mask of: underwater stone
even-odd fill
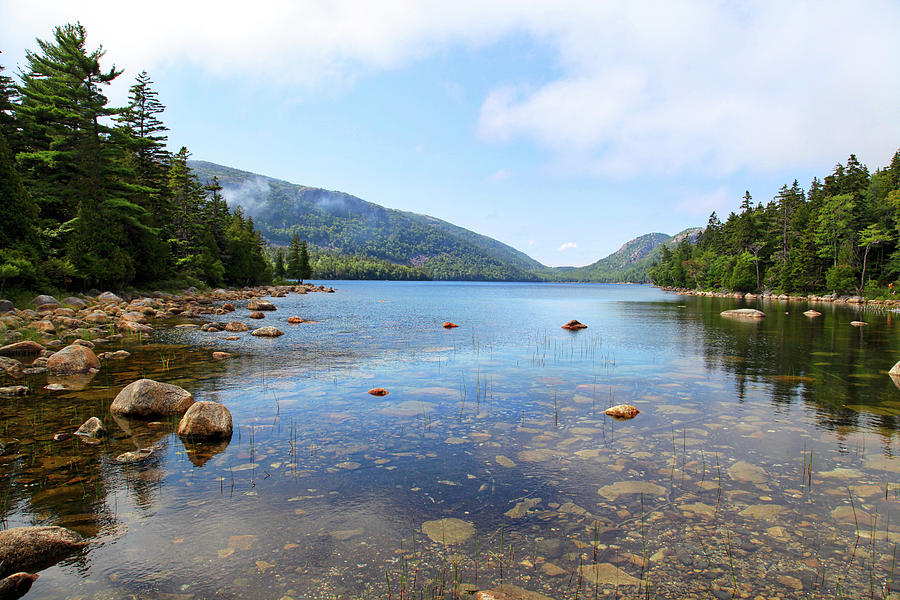
[[[739,461],[727,469],[729,476],[736,481],[761,484],[767,482],[767,476],[765,471],[761,468],[744,461]]]
[[[630,585],[640,585],[640,580],[628,574],[624,571],[609,563],[602,563],[598,564],[588,565],[580,567],[580,573],[586,582],[593,584],[602,584],[615,586]]]
[[[650,482],[638,481],[622,481],[601,487],[598,491],[599,494],[611,501],[615,501],[619,496],[626,495],[643,494],[657,496],[664,496],[666,493],[666,489],[659,485]]]
[[[431,540],[437,543],[448,544],[456,544],[465,542],[475,534],[475,529],[473,523],[454,518],[444,518],[423,523],[422,530]]]

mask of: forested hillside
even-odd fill
[[[263,240],[250,218],[228,209],[214,180],[202,187],[187,167],[188,152],[184,147],[174,155],[166,150],[167,130],[160,117],[165,110],[146,73],[141,73],[131,87],[126,107],[111,108],[103,90],[123,72],[105,63],[103,50],[86,48],[86,31],[79,23],[55,27],[52,40],[38,42],[38,49],[27,52],[20,82],[0,74],[0,220],[0,289],[11,286],[24,289],[110,287],[137,285],[184,286],[193,284],[238,285],[267,282],[271,278]]]
[[[776,196],[766,204],[754,203],[749,191],[745,193],[737,213],[732,212],[723,223],[714,212],[710,217],[707,227],[694,244],[685,241],[672,250],[664,247],[658,263],[650,271],[651,278],[657,285],[689,288],[745,291],[768,290],[786,293],[853,293],[874,297],[889,294],[887,286],[900,277],[900,154],[899,150],[887,166],[872,173],[851,154],[845,165],[838,163],[824,179],[814,178],[806,191],[795,181],[782,187]]]
[[[218,180],[230,205],[243,207],[254,219],[255,224],[271,243],[285,245],[295,233],[307,241],[321,254],[326,253],[332,263],[366,258],[423,269],[432,279],[475,280],[536,280],[535,272],[547,268],[526,255],[500,242],[429,216],[389,209],[345,193],[304,186],[202,161],[191,161],[190,166],[201,180]]]

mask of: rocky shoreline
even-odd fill
[[[861,296],[851,296],[834,294],[822,295],[808,295],[804,296],[781,294],[766,292],[757,294],[753,293],[733,292],[717,292],[682,288],[660,287],[664,291],[674,292],[679,295],[691,296],[725,298],[741,299],[748,302],[754,302],[758,300],[769,301],[778,301],[824,303],[843,305],[891,308],[900,307],[900,299],[896,300],[890,299],[886,300],[868,299]]]

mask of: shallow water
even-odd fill
[[[465,590],[509,583],[556,598],[881,597],[892,586],[895,543],[900,541],[898,431],[900,392],[886,372],[900,357],[896,315],[825,306],[819,319],[803,317],[806,304],[760,303],[769,316],[760,323],[722,319],[718,312],[741,305],[735,300],[681,297],[644,286],[518,284],[335,282],[338,293],[271,298],[279,310],[253,322],[246,308],[217,319],[276,326],[287,333],[276,340],[174,327],[123,346],[134,354],[125,361],[108,363],[81,392],[44,392],[42,377],[28,379],[34,395],[0,403],[0,438],[18,438],[0,458],[0,503],[6,526],[59,523],[90,537],[88,551],[42,573],[27,598],[465,598]],[[174,434],[175,420],[152,423],[116,422],[108,407],[120,387],[141,376],[179,384],[200,399],[222,401],[232,411],[236,432],[228,445],[186,445]],[[54,433],[75,428],[92,414],[102,418],[113,434],[100,446],[51,441]],[[617,403],[631,403],[642,411],[631,421],[614,422],[602,410]],[[157,450],[146,464],[120,465],[117,454],[153,445]],[[574,334],[559,327],[574,317],[590,327]],[[234,352],[231,360],[211,361],[211,350]],[[381,399],[365,393],[376,386],[391,392]],[[291,314],[314,322],[289,326]],[[870,324],[862,329],[848,325],[860,316]],[[461,327],[444,331],[447,319]]]

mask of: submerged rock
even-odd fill
[[[194,402],[193,396],[181,387],[148,379],[140,379],[128,385],[120,391],[110,407],[110,411],[115,414],[144,418],[185,412]]]
[[[723,311],[719,315],[723,317],[747,319],[759,319],[767,317],[764,312],[754,309],[746,308],[741,309],[734,309]]]
[[[144,461],[153,455],[153,450],[150,448],[143,448],[138,450],[122,453],[116,457],[116,461],[123,464],[132,464]]]
[[[388,395],[389,393],[386,389],[382,388],[372,388],[374,389],[370,389],[367,393],[374,396],[381,397]]]
[[[232,416],[227,407],[216,402],[200,401],[192,404],[179,422],[176,433],[181,437],[211,439],[231,438],[233,430]]]
[[[621,569],[609,563],[601,563],[599,564],[585,565],[580,568],[580,574],[588,584],[602,584],[614,586],[631,586],[640,584],[640,580],[630,575]]]
[[[0,577],[23,571],[36,571],[52,566],[67,556],[85,547],[87,544],[77,532],[58,526],[27,526],[8,529],[0,532]]]
[[[475,595],[475,600],[553,600],[553,599],[540,593],[527,590],[512,584],[501,584],[488,590],[478,591]]]
[[[454,518],[444,518],[436,520],[424,522],[422,526],[423,533],[436,543],[448,544],[456,544],[465,542],[475,534],[475,528],[473,523]]]
[[[25,595],[30,589],[34,581],[38,579],[39,575],[22,572],[18,572],[0,580],[0,600],[15,600]]]
[[[4,387],[0,387],[0,396],[26,396],[29,392],[29,388],[26,386],[6,386]]]
[[[74,374],[94,372],[100,369],[100,361],[91,349],[78,344],[72,344],[60,350],[49,357],[46,365],[49,371],[54,374]]]
[[[585,325],[576,320],[573,319],[562,326],[563,329],[572,330],[578,330],[587,328],[587,325]]]
[[[255,330],[251,332],[251,335],[258,337],[279,337],[285,333],[272,326],[267,326]]]
[[[742,460],[736,463],[727,469],[729,476],[735,481],[759,484],[765,483],[768,478],[766,472],[758,466],[754,465]]]
[[[608,408],[604,411],[607,415],[617,419],[630,419],[635,417],[640,412],[636,407],[625,404],[621,404]]]
[[[598,489],[598,494],[611,501],[616,501],[620,496],[627,495],[643,494],[649,496],[665,496],[667,490],[659,485],[650,482],[630,480],[632,481],[626,481],[618,482],[604,486]]]

